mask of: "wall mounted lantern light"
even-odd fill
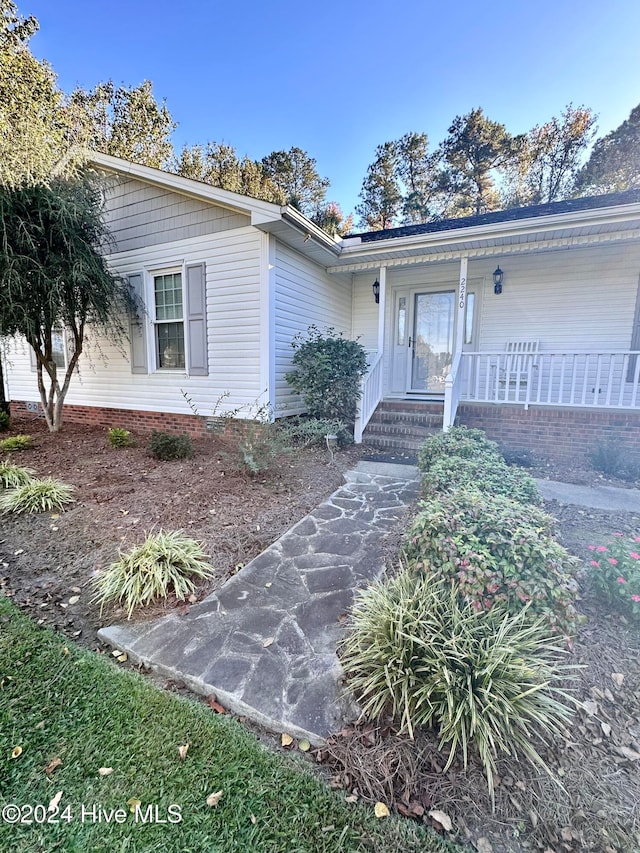
[[[493,273],[494,289],[494,294],[498,295],[502,293],[502,286],[503,278],[504,274],[499,265]]]
[[[372,286],[373,293],[376,304],[379,304],[380,296],[380,284],[377,278]]]

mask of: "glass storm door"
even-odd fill
[[[409,341],[408,356],[408,392],[443,395],[445,388],[445,379],[451,368],[454,344],[454,319],[456,303],[456,291],[449,291],[414,294],[412,336]]]

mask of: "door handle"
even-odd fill
[[[408,343],[409,348],[413,348],[413,340],[411,336],[409,336]]]

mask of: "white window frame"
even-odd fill
[[[69,363],[68,338],[66,328],[61,325],[52,328],[52,349],[57,369],[66,373]],[[26,344],[29,350],[31,368],[31,372],[37,372],[37,361],[35,353],[29,344]],[[57,350],[53,346],[55,336],[61,340],[62,348]],[[63,357],[62,364],[55,359],[56,352],[61,353]]]
[[[148,279],[147,290],[148,296],[147,303],[151,309],[148,314],[152,334],[149,337],[149,362],[154,372],[187,374],[188,368],[188,353],[187,324],[185,316],[186,298],[185,280],[186,276],[185,263],[179,263],[145,270]],[[180,274],[182,298],[182,318],[178,320],[156,320],[156,303],[155,282],[158,277],[168,275],[177,275]],[[169,323],[181,323],[183,331],[184,367],[165,367],[160,365],[157,334],[158,326]]]

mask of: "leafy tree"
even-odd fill
[[[110,81],[99,84],[89,91],[78,88],[70,95],[68,109],[76,124],[75,133],[91,149],[159,169],[164,168],[169,162],[174,151],[170,136],[176,126],[165,103],[159,104],[154,97],[151,82],[147,80],[135,87],[116,86]]]
[[[238,157],[235,148],[225,143],[210,142],[205,145],[184,146],[179,156],[175,158],[171,168],[178,174],[191,179],[202,181],[221,188],[255,198],[280,204],[286,203],[284,194],[268,176],[262,164],[245,156],[241,161]]]
[[[428,137],[425,133],[410,132],[403,135],[396,143],[396,171],[401,187],[403,197],[402,208],[403,223],[407,224],[428,222],[437,212],[442,212],[441,186],[439,164],[440,158],[438,153],[428,154]]]
[[[310,218],[325,231],[333,236],[337,235],[342,236],[350,232],[353,226],[353,216],[351,213],[345,218],[340,206],[335,202],[330,202],[325,205],[318,207]]]
[[[592,195],[623,191],[629,189],[640,188],[640,104],[631,110],[628,118],[620,126],[596,141],[588,161],[578,175],[577,192],[581,195]]]
[[[544,124],[535,126],[521,140],[510,166],[506,169],[507,177],[504,199],[506,206],[516,206],[551,202],[569,196],[573,190],[582,155],[593,136],[596,118],[590,109],[581,106],[574,108],[570,103],[561,114],[560,118],[554,117]]]
[[[359,196],[362,201],[355,209],[360,218],[360,225],[371,230],[381,230],[393,227],[402,208],[402,195],[398,177],[398,157],[397,144],[392,141],[379,145],[376,149],[374,162],[369,165]]]
[[[499,208],[500,204],[495,179],[496,170],[503,168],[513,156],[519,142],[507,132],[505,126],[487,118],[480,107],[463,116],[456,116],[448,131],[448,135],[441,146],[441,153],[447,167],[445,185],[453,196],[458,215],[478,214]]]
[[[34,58],[28,47],[29,38],[38,28],[38,21],[32,17],[25,19],[20,17],[12,0],[0,0],[0,185],[17,186],[24,182],[45,180],[56,170],[73,167],[72,158],[63,156],[74,140],[70,138],[63,95],[57,87],[56,77],[49,65]]]
[[[35,354],[38,387],[46,421],[51,432],[61,430],[63,403],[84,344],[87,324],[103,330],[115,341],[124,333],[123,310],[131,305],[127,284],[110,274],[101,251],[109,237],[102,220],[102,198],[98,184],[86,174],[81,181],[53,180],[49,186],[42,184],[0,188],[0,335],[22,334]],[[68,364],[65,370],[58,367],[54,358],[53,342],[56,331],[63,328],[68,342]]]
[[[267,176],[283,195],[286,201],[306,215],[312,217],[313,213],[324,201],[329,183],[329,179],[321,178],[316,168],[316,161],[300,148],[293,147],[288,151],[275,151],[262,158],[262,165]]]

